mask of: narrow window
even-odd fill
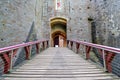
[[[56,3],[55,8],[57,10],[62,10],[63,6],[63,0],[56,0],[55,3]]]

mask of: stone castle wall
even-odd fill
[[[90,26],[89,22],[88,21],[88,16],[89,10],[87,6],[87,4],[88,6],[90,1],[88,0],[76,0],[75,4],[73,0],[63,0],[63,7],[62,9],[57,11],[56,9],[55,11],[55,0],[44,0],[43,3],[44,7],[43,5],[42,22],[42,27],[45,27],[42,29],[44,29],[43,31],[44,37],[49,38],[50,35],[49,35],[51,31],[50,20],[52,18],[58,17],[62,17],[66,19],[67,19],[67,38],[69,39],[73,39],[86,41],[90,42],[91,40],[91,35],[89,34],[91,31],[89,26]]]
[[[91,6],[90,8],[92,13],[90,14],[89,14],[93,20],[91,21],[89,22],[91,22],[91,26],[93,29],[92,33],[93,33],[92,37],[93,39],[91,40],[95,40],[92,42],[99,44],[101,44],[114,47],[119,48],[120,48],[120,24],[119,20],[120,18],[120,1],[118,0],[91,0],[90,4]],[[112,72],[118,75],[119,77],[120,75],[120,61],[119,63],[120,59],[120,54],[116,54],[116,55],[113,60],[111,66],[112,64]]]
[[[89,24],[87,19],[89,15],[88,16],[89,10],[87,6],[88,5],[89,5],[90,0],[83,0],[85,1],[79,0],[77,0],[75,4],[73,0],[63,0],[64,6],[62,10],[60,11],[56,11],[55,8],[55,0],[24,0],[20,1],[16,0],[4,0],[0,1],[0,39],[0,47],[3,47],[16,44],[21,43],[26,41],[33,23],[34,23],[35,28],[35,32],[37,36],[37,39],[41,39],[48,38],[49,40],[50,36],[51,28],[50,23],[50,19],[56,17],[62,17],[67,19],[67,38],[70,39],[76,39],[80,40],[91,41],[91,35],[88,33],[92,32],[90,30]]]
[[[40,12],[41,10],[41,0],[21,0],[23,1],[15,0],[1,0],[0,3],[0,47],[3,47],[16,44],[25,42],[26,41],[30,31],[31,27],[34,26],[36,27],[34,28],[40,28],[40,19],[39,19],[41,16]],[[36,33],[40,35],[40,32],[41,30],[36,29]],[[34,25],[33,24],[34,22]]]

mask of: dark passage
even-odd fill
[[[58,36],[54,38],[54,48],[57,44],[59,47],[59,36]]]

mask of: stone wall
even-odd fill
[[[76,0],[77,4],[76,2],[75,4],[73,0],[63,0],[63,9],[60,11],[56,11],[55,8],[55,0],[24,0],[20,1],[16,0],[1,0],[0,3],[0,35],[0,47],[3,47],[16,44],[21,43],[26,41],[28,36],[29,36],[30,29],[32,25],[33,21],[35,24],[35,31],[38,39],[50,38],[51,27],[50,24],[50,19],[56,17],[62,17],[67,19],[67,38],[70,39],[75,39],[87,41],[91,41],[91,35],[89,34],[91,31],[87,18],[88,18],[89,8],[88,6],[90,1],[88,0]]]
[[[96,32],[96,39],[97,41],[95,42],[102,44],[115,47],[120,48],[120,21],[119,23],[120,15],[120,9],[119,11],[120,7],[120,1],[118,0],[106,1],[108,0],[91,0],[91,12],[94,12],[90,15],[93,20],[94,24],[95,22]]]
[[[49,35],[51,31],[50,20],[52,18],[59,17],[66,18],[67,20],[67,38],[70,39],[82,40],[87,41],[91,41],[91,35],[89,34],[91,31],[90,27],[88,26],[90,26],[88,22],[88,18],[89,14],[88,16],[89,10],[88,5],[90,5],[89,2],[91,1],[87,0],[76,0],[76,2],[73,1],[75,0],[63,0],[63,6],[62,10],[55,10],[55,0],[44,0],[43,3],[44,7],[43,5],[43,10],[42,15],[43,13],[42,17],[43,15],[42,20],[42,27],[45,27],[41,29],[43,29],[43,36],[47,38],[49,38],[50,35]]]
[[[91,0],[90,5],[90,9],[92,13],[90,14],[89,14],[91,19],[93,20],[88,22],[91,22],[91,26],[94,30],[91,32],[94,33],[92,36],[93,39],[91,40],[95,40],[92,42],[99,44],[101,44],[114,47],[119,48],[120,48],[120,21],[119,23],[120,17],[120,1],[118,0]],[[112,62],[112,72],[118,75],[119,77],[120,75],[120,62],[119,64],[120,58],[120,54],[117,54],[114,58]]]
[[[35,24],[37,35],[41,35],[40,32],[41,29],[40,28],[41,22],[40,24],[40,19],[41,13],[40,15],[41,9],[41,0],[21,0],[23,1],[15,0],[1,0],[0,3],[0,47],[3,47],[16,44],[25,42],[29,34],[31,27],[34,21]]]
[[[90,35],[91,31],[91,27],[90,29],[88,21],[89,13],[89,7],[88,9],[89,4],[89,0],[78,0],[75,2],[72,0],[69,0],[67,1],[68,11],[67,10],[68,19],[67,34],[68,32],[67,36],[68,34],[68,39],[82,40],[85,41],[91,42],[91,33]]]

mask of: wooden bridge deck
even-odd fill
[[[48,49],[39,54],[38,54],[33,58],[32,59],[25,62],[24,63],[22,66],[16,68],[18,69],[14,70],[9,74],[3,75],[3,78],[5,78],[1,80],[113,80],[113,78],[111,74],[108,74],[106,73],[102,70],[97,68],[96,65],[85,60],[77,54],[76,54],[67,48],[48,48]]]

